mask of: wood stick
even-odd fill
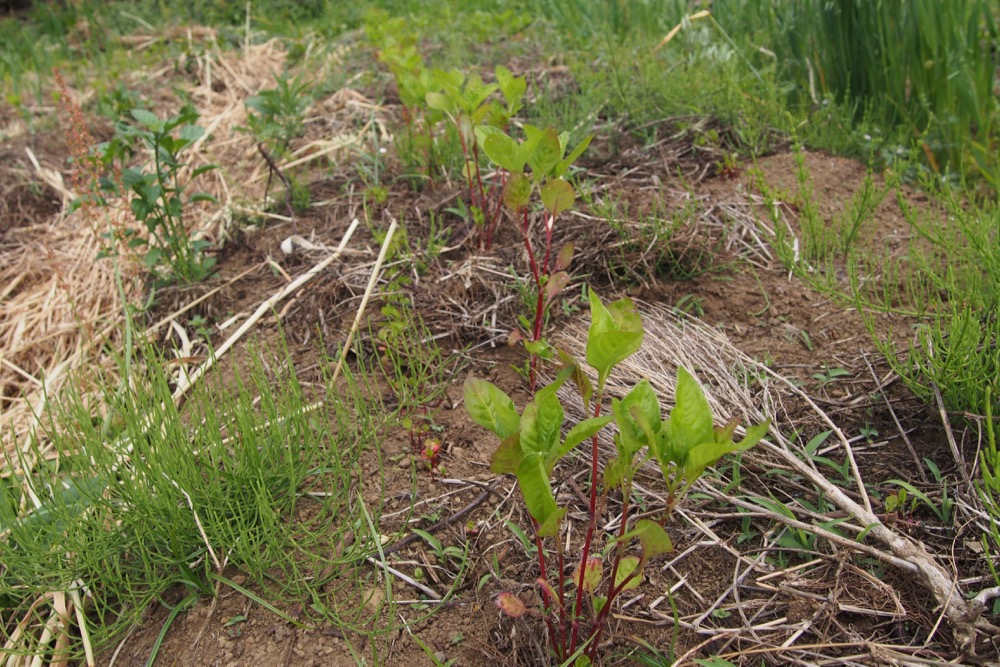
[[[254,313],[198,368],[188,376],[181,378],[173,395],[174,402],[179,405],[187,391],[262,317],[278,303],[315,277],[340,256],[359,224],[359,220],[355,218],[337,248],[333,253],[301,275],[279,292],[260,304]],[[380,259],[384,256],[384,248]]]

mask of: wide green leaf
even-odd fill
[[[565,440],[559,449],[558,454],[555,460],[560,459],[582,442],[590,438],[601,430],[606,425],[614,421],[615,417],[610,415],[601,417],[589,418],[579,422],[571,428],[567,435]]]
[[[631,461],[627,461],[619,457],[614,457],[605,464],[603,471],[603,478],[605,489],[609,489],[621,487],[624,481],[631,474]]]
[[[546,532],[559,526],[553,524],[553,517],[556,523],[561,515],[553,495],[544,458],[536,452],[526,452],[516,472],[517,479],[528,511],[538,524],[545,527]]]
[[[626,298],[615,302],[606,307],[600,300],[596,293],[590,289],[591,320],[586,349],[587,362],[598,371],[598,386],[603,386],[610,372],[613,367],[639,350],[643,339],[643,331],[641,319],[632,301]]]
[[[135,108],[130,111],[131,116],[139,123],[143,126],[155,132],[162,131],[164,122],[158,118],[155,114],[147,110],[139,108]]]
[[[467,412],[476,423],[490,430],[502,440],[518,432],[520,419],[512,401],[509,396],[490,382],[476,378],[470,376],[464,383],[464,395]]]
[[[654,444],[649,440],[661,427],[660,405],[656,394],[648,380],[640,381],[622,400],[612,399],[612,407],[619,429],[618,442],[623,453],[630,457],[644,447],[649,447]]]
[[[526,124],[524,130],[527,138],[534,143],[534,149],[528,159],[528,163],[532,170],[532,176],[536,182],[541,182],[559,162],[562,156],[562,152],[558,134],[554,128],[548,128],[542,130]]]
[[[770,426],[771,421],[769,417],[762,423],[751,427],[747,427],[745,437],[738,443],[735,444],[738,451],[744,451],[750,449],[766,436]]]
[[[520,159],[518,143],[499,129],[488,126],[481,125],[476,127],[475,132],[480,145],[489,159],[502,168],[510,172],[521,172],[524,164]]]
[[[525,93],[527,84],[524,76],[518,77],[514,77],[510,70],[500,64],[495,68],[495,73],[503,96],[507,105],[507,111],[508,115],[513,115],[520,109],[522,100]]]
[[[682,466],[685,478],[688,482],[692,483],[698,479],[707,467],[715,464],[722,456],[736,450],[736,446],[730,441],[720,443],[708,442],[697,445],[687,450]]]
[[[625,556],[620,560],[618,568],[616,572],[614,585],[616,588],[621,586],[620,591],[636,589],[641,582],[641,562],[639,558],[634,556]]]
[[[513,211],[518,212],[524,209],[529,205],[532,191],[532,182],[526,175],[519,171],[511,173],[504,187],[503,197],[505,205]]]
[[[593,135],[589,135],[580,142],[566,158],[559,162],[552,174],[560,178],[566,173],[575,161],[587,148],[593,139]]]
[[[667,436],[674,448],[680,451],[686,451],[695,446],[704,443],[715,443],[712,410],[699,383],[684,367],[679,367],[675,397],[675,405],[671,412],[666,426]]]
[[[456,108],[455,102],[448,96],[440,92],[435,91],[426,93],[425,98],[428,108],[440,111],[450,116],[454,115]]]
[[[541,188],[541,197],[543,205],[553,218],[562,212],[572,208],[575,201],[575,191],[569,183],[561,178],[555,178],[547,181]]]
[[[537,392],[535,399],[526,406],[520,419],[519,431],[521,448],[526,452],[536,452],[546,456],[558,446],[560,435],[560,431],[564,418],[564,410],[554,390],[549,386]]]
[[[637,522],[633,532],[639,539],[642,549],[644,561],[661,554],[670,552],[673,548],[672,542],[666,532],[660,524],[654,521],[647,519],[641,519]]]
[[[491,471],[497,474],[515,474],[520,463],[524,455],[520,445],[519,435],[516,433],[505,438],[491,456],[490,465]]]

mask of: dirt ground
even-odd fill
[[[937,414],[912,396],[873,348],[864,319],[851,307],[832,301],[792,276],[759,238],[755,219],[762,211],[758,178],[788,196],[788,221],[795,227],[796,163],[787,149],[749,164],[717,174],[712,162],[692,156],[690,144],[625,144],[585,159],[594,199],[560,222],[557,243],[572,241],[577,249],[572,282],[549,330],[558,332],[585,318],[580,286],[593,285],[605,299],[626,296],[697,319],[724,335],[737,349],[797,383],[853,441],[861,475],[875,489],[892,477],[922,485],[914,459],[930,458],[947,477],[957,471]],[[498,478],[488,470],[494,442],[464,414],[461,385],[469,374],[492,380],[522,406],[530,399],[524,379],[511,368],[523,364],[524,351],[504,345],[522,307],[502,291],[513,292],[515,278],[478,279],[476,270],[524,265],[517,234],[508,223],[490,254],[476,252],[469,228],[446,210],[462,191],[440,184],[418,193],[399,188],[371,213],[380,228],[393,218],[406,220],[411,248],[425,249],[430,211],[454,226],[442,252],[428,255],[423,273],[391,265],[411,278],[404,290],[442,352],[448,369],[443,397],[425,412],[443,445],[442,467],[435,475],[422,468],[407,432],[387,434],[378,451],[385,468],[385,534],[400,534],[411,501],[420,503],[411,526],[429,531],[445,545],[467,549],[468,570],[431,618],[369,640],[327,625],[297,628],[231,590],[199,602],[170,625],[157,665],[353,665],[359,662],[346,643],[361,656],[372,656],[372,640],[383,665],[432,665],[428,650],[444,665],[542,664],[546,658],[540,623],[504,617],[493,602],[500,591],[513,591],[530,601],[537,567],[504,523],[529,527],[511,478]],[[603,653],[607,664],[634,664],[628,653],[643,642],[687,660],[723,654],[735,662],[781,664],[780,641],[816,646],[815,655],[852,656],[858,665],[896,660],[878,653],[880,645],[930,646],[944,658],[951,650],[927,593],[907,573],[887,567],[867,571],[845,555],[831,558],[792,585],[772,587],[763,570],[742,577],[739,555],[758,556],[763,527],[746,540],[742,518],[709,497],[690,497],[686,510],[710,523],[719,540],[708,544],[703,533],[680,521],[667,526],[681,560],[664,557],[614,616]],[[327,203],[287,220],[237,227],[219,253],[218,275],[198,286],[161,290],[148,324],[215,290],[184,317],[200,316],[208,329],[251,310],[325,255],[325,251],[281,252],[281,242],[294,233],[326,248],[336,247],[359,207],[339,176],[310,183],[311,201]],[[301,375],[318,379],[320,337],[329,346],[345,338],[371,266],[355,267],[349,255],[280,309],[281,327]],[[34,180],[21,137],[0,146],[0,244],[14,246],[27,228],[59,212],[59,195]],[[821,217],[832,221],[865,180],[865,166],[844,158],[808,152],[807,163]],[[951,553],[961,579],[986,575],[982,559],[965,546],[976,535],[934,522],[927,512],[894,518],[894,526],[940,553]],[[443,596],[454,579],[454,563],[437,563],[423,540],[386,545],[389,562],[403,573],[428,572],[424,584]],[[145,665],[170,609],[154,605],[139,626],[98,658],[98,664]],[[879,207],[865,241],[875,248],[897,243],[907,227],[892,196]],[[792,625],[804,619],[801,632],[769,640],[773,649],[737,657],[748,646],[736,628]],[[570,501],[572,533],[581,534],[585,508],[571,462],[561,476],[560,494]],[[803,442],[826,429],[802,403],[785,406]],[[379,310],[373,305],[369,330],[358,343],[358,353],[378,362]],[[874,329],[906,341],[914,321],[874,314]],[[351,243],[367,261],[378,243],[363,227]],[[616,227],[605,222],[597,208],[613,199],[626,212]],[[59,162],[55,136],[29,142],[50,163]],[[279,328],[272,317],[255,329],[256,340],[274,340]],[[684,221],[668,232],[642,221],[673,215]],[[399,595],[417,600],[427,595],[398,582]],[[706,616],[712,602],[728,591],[733,598]],[[830,369],[844,369],[840,378],[820,379]],[[974,457],[973,443],[962,443],[967,461]],[[246,578],[233,569],[226,574],[239,584]],[[489,576],[494,561],[501,565],[501,577]],[[302,611],[291,605],[283,610],[295,618]],[[667,598],[672,591],[679,627]],[[365,461],[368,473],[379,464]]]

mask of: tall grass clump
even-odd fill
[[[751,40],[771,51],[785,78],[796,83],[792,99],[817,105],[833,101],[849,106],[856,121],[876,124],[886,137],[915,141],[917,149],[925,156],[925,165],[938,175],[950,171],[984,178],[995,190],[998,185],[1000,121],[996,74],[1000,59],[996,4],[987,0],[974,0],[893,2],[877,0],[809,0],[793,3],[770,1],[723,0],[713,4],[713,12],[721,24],[733,34],[747,35]]]
[[[873,291],[874,281],[867,283],[855,279],[854,290],[862,307],[907,308],[924,318],[910,341],[903,343],[904,354],[896,354],[898,343],[890,338],[876,340],[898,373],[915,393],[931,402],[936,402],[938,391],[945,407],[955,414],[979,414],[988,400],[988,390],[992,387],[994,413],[1000,409],[996,401],[1000,387],[1000,353],[996,344],[1000,336],[1000,207],[996,203],[972,204],[959,200],[960,195],[947,188],[933,190],[942,210],[924,211],[909,203],[901,195],[898,200],[905,217],[917,239],[906,258],[904,266],[889,268],[901,285],[901,292]],[[872,274],[876,267],[863,266],[856,258],[850,272],[856,275]]]
[[[374,550],[360,504],[365,491],[367,515],[377,522],[381,507],[377,474],[368,490],[358,463],[376,437],[379,419],[349,377],[314,398],[298,380],[285,352],[265,366],[265,355],[251,350],[243,368],[225,376],[214,374],[194,389],[182,412],[172,399],[168,364],[150,347],[144,347],[126,383],[96,378],[110,388],[102,395],[106,410],[98,414],[77,384],[65,400],[38,417],[52,448],[41,452],[36,439],[25,448],[4,442],[4,452],[23,452],[18,461],[8,460],[8,469],[25,471],[0,482],[0,637],[15,653],[50,656],[53,662],[80,657],[85,647],[98,649],[137,620],[145,608],[179,587],[187,605],[231,582],[229,576],[239,570],[273,602],[313,599],[316,614],[338,616],[345,625],[368,620],[360,592],[362,573],[356,564]],[[77,611],[75,624],[57,601],[71,598]],[[323,607],[327,593],[341,599],[335,612]]]

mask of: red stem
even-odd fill
[[[615,557],[612,567],[609,584],[609,590],[606,602],[594,621],[593,640],[588,648],[587,654],[592,658],[602,635],[608,613],[615,599],[621,592],[629,581],[635,577],[638,571],[638,567],[616,587],[614,583],[616,579],[621,559],[624,553],[625,547],[624,542],[620,540],[616,546]],[[621,522],[619,532],[619,539],[626,533],[631,491],[629,483],[627,491],[623,488],[623,505]]]
[[[558,592],[560,604],[560,620],[559,629],[560,633],[558,653],[562,661],[567,654],[566,651],[566,616],[565,593],[565,564],[562,543],[557,536],[556,541],[558,560]]]
[[[539,564],[540,578],[547,581],[547,574],[546,565],[541,538],[538,534],[538,524],[532,517],[532,524]],[[553,646],[557,646],[555,630],[552,620],[552,616],[550,612],[551,604],[548,598],[547,593],[544,588],[541,591],[541,596],[543,603],[543,610]]]
[[[521,230],[534,280],[538,284],[540,280],[539,270],[535,259],[529,234],[529,221],[527,208],[522,208],[522,221]]]
[[[597,499],[598,453],[598,439],[596,433],[592,438],[591,486],[590,490],[589,517],[588,528],[581,559],[582,568],[588,561],[594,533],[596,527]],[[583,586],[577,588],[576,600],[574,608],[574,618],[572,638],[570,646],[571,655],[576,649],[578,630],[577,617],[579,616],[583,601]],[[602,396],[598,395],[594,410],[594,418],[600,417]]]

